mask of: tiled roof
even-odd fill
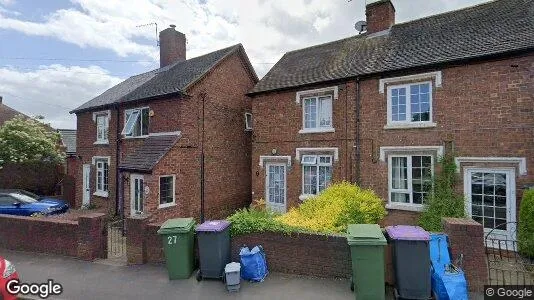
[[[57,130],[61,137],[61,139],[66,148],[66,153],[69,154],[75,154],[76,152],[76,130],[68,129],[59,129]]]
[[[4,104],[0,103],[0,126],[2,126],[5,122],[14,118],[15,116],[20,115],[25,116],[23,117],[29,118],[28,116]]]
[[[183,61],[175,63],[165,67],[131,77],[109,89],[100,95],[85,103],[71,112],[73,113],[107,107],[114,104],[162,96],[175,93],[184,93],[187,88],[201,78],[216,65],[221,60],[235,51],[242,48],[241,43],[233,46],[215,51],[207,54]]]
[[[167,134],[169,135],[155,136],[150,136],[145,139],[143,144],[135,149],[132,153],[127,155],[119,165],[119,169],[132,171],[149,172],[155,167],[160,160],[175,144],[179,140],[180,136],[179,134]]]
[[[251,94],[311,84],[327,81],[399,70],[410,68],[441,64],[450,62],[518,51],[534,50],[534,0],[496,0],[484,4],[395,25],[387,32],[369,35],[365,34],[286,53],[252,90]]]

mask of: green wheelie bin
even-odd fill
[[[193,271],[194,265],[194,228],[195,222],[193,218],[177,218],[168,220],[158,229],[158,234],[162,236],[162,239],[168,272],[170,280],[179,279],[185,279],[189,278]]]
[[[378,224],[353,224],[348,226],[347,235],[347,240],[350,248],[353,274],[352,278],[354,285],[355,296],[357,300],[385,300],[385,278],[384,255],[384,248],[387,242]]]

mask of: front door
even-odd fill
[[[504,240],[515,240],[515,235],[516,210],[515,187],[515,169],[509,169],[471,168],[466,168],[464,176],[465,192],[467,199],[466,210],[473,219],[483,225],[486,232],[491,232],[492,238]]]
[[[82,205],[86,206],[90,204],[90,181],[91,165],[89,164],[84,164],[83,167],[83,182],[82,186],[83,190]]]
[[[131,209],[131,215],[141,214],[143,213],[144,199],[144,177],[141,175],[130,175],[130,187]]]
[[[286,212],[286,164],[276,164],[266,164],[266,193],[267,207],[269,210],[284,213]]]

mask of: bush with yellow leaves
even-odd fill
[[[275,219],[285,225],[307,231],[327,233],[341,233],[346,231],[348,224],[376,224],[385,217],[386,213],[382,199],[375,194],[375,192],[369,189],[361,189],[360,187],[344,181],[344,182],[333,184],[323,191],[318,195],[308,199],[297,208],[293,208],[287,213],[283,215],[275,217]]]

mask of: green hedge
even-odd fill
[[[534,258],[534,189],[531,189],[524,191],[522,200],[520,206],[519,218],[518,231],[518,242],[519,250],[521,254],[529,257]]]
[[[282,232],[289,233],[293,229],[277,221],[274,218],[277,214],[260,209],[249,208],[251,209],[244,208],[237,211],[227,219],[232,223],[231,232],[231,236],[236,236],[260,232],[272,231],[277,232]]]

